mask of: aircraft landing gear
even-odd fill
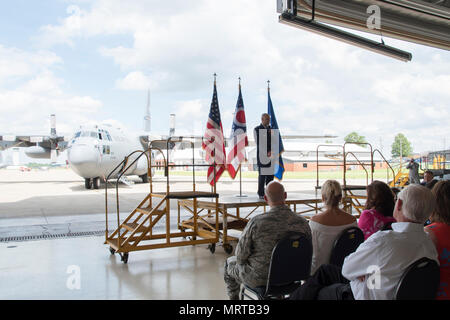
[[[85,178],[85,188],[88,189],[99,189],[100,179],[101,178],[97,177],[95,178]]]
[[[88,178],[85,178],[85,188],[87,189],[91,189],[93,184],[93,183],[92,179]]]
[[[146,174],[139,176],[142,180],[143,183],[147,183],[149,182],[148,175]]]
[[[93,188],[95,189],[99,189],[99,185],[100,179],[101,178],[97,177],[92,179],[93,183]]]

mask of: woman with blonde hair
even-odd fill
[[[329,260],[334,242],[342,231],[350,227],[357,226],[356,218],[339,208],[339,205],[342,199],[342,189],[340,184],[335,180],[327,180],[322,186],[322,199],[326,210],[319,214],[313,216],[310,220],[310,226],[312,234],[313,252],[311,275],[315,272],[320,265],[329,263]]]

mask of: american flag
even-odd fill
[[[230,148],[227,158],[227,169],[232,179],[234,179],[239,168],[242,162],[246,160],[245,147],[248,146],[248,140],[246,130],[246,121],[243,101],[241,91],[241,87],[239,84],[239,94],[234,117],[233,121],[231,137]]]
[[[225,147],[222,124],[221,122],[220,113],[217,96],[216,83],[214,80],[214,87],[213,96],[208,119],[206,131],[202,143],[202,147],[206,152],[205,161],[209,164],[216,164],[217,165],[208,167],[207,180],[213,186],[218,180],[224,171],[226,162]],[[215,175],[214,172],[214,166],[215,168]]]

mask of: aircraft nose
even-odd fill
[[[98,176],[97,171],[99,156],[98,150],[92,146],[84,145],[74,145],[70,148],[70,152],[68,154],[68,160],[72,168],[76,172],[81,176],[85,178],[92,178]]]

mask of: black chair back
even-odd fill
[[[337,266],[342,267],[345,257],[354,252],[355,252],[359,245],[364,242],[364,236],[362,231],[357,227],[350,227],[342,231],[342,232],[338,237],[335,242],[332,250],[329,263]]]
[[[440,280],[440,271],[438,263],[434,260],[425,257],[418,260],[409,266],[403,274],[396,289],[395,296],[396,300],[432,300],[436,299],[437,292]]]
[[[382,231],[392,230],[392,223],[394,222],[389,222],[385,224],[381,230]]]
[[[288,285],[305,279],[309,277],[311,269],[312,256],[313,252],[311,239],[308,239],[303,233],[293,232],[279,241],[274,248],[272,252],[272,256],[270,264],[267,287],[268,292],[272,286],[278,287]]]

